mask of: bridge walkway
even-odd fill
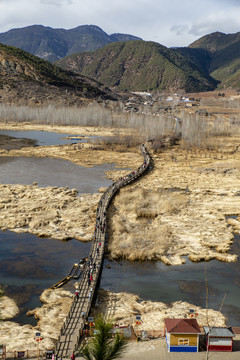
[[[95,230],[88,260],[82,272],[79,289],[79,298],[75,297],[70,310],[63,325],[55,347],[55,354],[56,358],[70,358],[72,352],[76,351],[81,337],[82,331],[88,318],[94,297],[96,295],[97,287],[99,283],[101,274],[104,255],[104,248],[107,242],[106,220],[106,216],[109,204],[116,193],[120,188],[132,182],[142,175],[149,168],[150,162],[150,157],[144,145],[140,145],[140,149],[144,159],[143,163],[137,170],[132,172],[110,185],[100,199],[97,210]]]

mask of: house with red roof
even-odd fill
[[[166,342],[167,342],[168,352],[198,352],[199,342],[199,335],[202,334],[196,319],[165,319],[164,323]]]

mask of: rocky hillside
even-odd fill
[[[214,90],[217,82],[209,76],[206,72],[199,68],[180,54],[159,44],[153,42],[137,41],[129,41],[127,42],[117,42],[106,46],[93,52],[75,54],[55,62],[64,69],[69,70],[89,76],[97,80],[110,87],[125,91],[143,91],[157,89],[175,91],[181,89],[189,92]]]
[[[61,29],[54,29],[50,27],[45,27],[41,25],[34,25],[26,27],[10,30],[4,33],[0,33],[0,43],[13,46],[18,47],[34,55],[49,61],[55,61],[71,54],[86,51],[93,51],[107,44],[118,41],[140,40],[140,38],[131,35],[121,34],[115,34],[109,35],[103,31],[100,27],[92,25],[83,25],[69,30]]]
[[[20,49],[0,44],[0,99],[5,102],[36,103],[56,102],[69,104],[80,103],[85,100],[90,99],[114,99],[115,95],[111,91],[100,84],[83,76],[77,75],[63,70],[56,66],[46,61],[32,55]]]
[[[238,44],[240,40],[240,33],[228,34],[227,34],[220,32],[216,32],[209,34],[202,37],[197,40],[188,46],[190,47],[188,48],[203,49],[212,54],[214,54],[234,44]]]
[[[84,25],[69,30],[46,27],[39,25],[35,25],[13,30],[0,34],[0,42],[12,45],[25,50],[41,59],[47,59],[53,62],[60,59],[54,63],[67,71],[73,71],[75,75],[68,73],[68,81],[65,74],[55,67],[50,70],[49,65],[43,65],[35,60],[34,67],[28,54],[27,63],[24,67],[25,75],[38,81],[58,86],[58,91],[64,92],[63,88],[67,83],[70,88],[81,90],[85,97],[93,96],[99,91],[104,93],[108,96],[114,96],[103,86],[123,91],[143,91],[157,89],[161,91],[176,91],[181,89],[188,92],[196,92],[227,88],[240,89],[240,33],[228,34],[217,32],[201,37],[187,47],[169,49],[157,43],[144,41],[134,36],[120,33],[109,35],[96,25]],[[10,66],[4,76],[13,77],[13,72]],[[0,87],[4,83],[10,82],[2,77],[0,81]],[[16,63],[15,72],[20,72],[21,66]],[[88,84],[88,86],[80,85],[79,81]],[[1,68],[3,69],[4,61],[3,56]],[[96,80],[86,79],[84,75]],[[77,85],[73,85],[73,81],[78,81]],[[11,93],[15,87],[10,86]],[[100,85],[97,81],[101,82],[104,86]],[[93,90],[89,90],[91,85]]]
[[[215,32],[202,37],[193,43],[187,48],[178,48],[176,51],[180,53],[192,61],[198,66],[202,67],[206,72],[220,83],[219,88],[240,88],[240,33],[230,34],[226,34],[219,32]]]

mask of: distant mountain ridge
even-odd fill
[[[125,91],[142,91],[158,89],[176,91],[180,89],[184,90],[188,92],[213,90],[216,86],[217,82],[194,64],[178,53],[157,43],[144,41],[129,41],[127,42],[118,42],[107,45],[93,52],[81,53],[71,55],[56,62],[56,64],[65,69],[80,73],[93,78],[105,84],[106,86]]]
[[[48,61],[55,62],[64,69],[80,73],[99,81],[106,86],[125,91],[159,90],[174,91],[181,89],[188,92],[208,91],[216,89],[233,88],[240,90],[240,32],[233,34],[227,34],[216,32],[201,37],[187,47],[173,48],[167,48],[157,43],[146,41],[131,35],[118,33],[109,35],[96,25],[83,25],[67,30],[61,28],[57,29],[40,25],[33,25],[27,27],[16,29],[0,34],[0,42],[17,47]]]
[[[220,83],[219,88],[231,88],[240,89],[240,32],[232,34],[227,34],[220,32],[216,32],[209,34],[202,37],[191,44],[186,48],[179,48],[175,50],[180,53],[199,67],[202,67],[206,72]]]
[[[107,44],[118,41],[141,40],[140,38],[126,34],[115,34],[109,35],[103,31],[100,27],[93,25],[82,25],[72,29],[67,30],[62,28],[56,29],[39,25],[34,25],[16,29],[12,29],[4,33],[0,33],[0,43],[7,45],[18,47],[32,54],[41,58],[52,62],[74,53],[89,51],[93,51]]]

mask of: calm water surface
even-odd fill
[[[26,157],[0,157],[0,184],[32,184],[33,182],[37,182],[39,187],[55,186],[60,187],[70,186],[68,188],[75,188],[82,193],[95,193],[102,186],[108,186],[113,182],[105,176],[104,172],[113,169],[114,166],[110,164],[106,164],[89,168],[83,167],[62,159],[57,159]]]
[[[125,291],[137,294],[144,300],[160,301],[166,303],[182,300],[206,308],[206,291],[204,270],[206,266],[209,289],[209,307],[219,311],[225,292],[226,296],[222,311],[228,318],[229,324],[233,326],[240,326],[240,278],[239,263],[232,263],[226,264],[215,261],[204,263],[192,263],[188,261],[185,265],[170,267],[158,262],[154,263],[142,263],[123,261],[118,263],[105,260],[105,265],[110,265],[111,269],[104,268],[102,277],[101,286],[106,289],[114,291]]]
[[[20,314],[13,320],[22,323],[29,323],[36,324],[34,317],[26,317],[26,312],[31,309],[41,306],[39,297],[43,290],[50,287],[68,274],[73,264],[89,254],[90,247],[90,243],[82,243],[76,240],[72,240],[68,242],[59,241],[54,239],[40,238],[31,234],[18,234],[8,231],[4,232],[0,230],[0,284],[2,284],[6,292],[6,294],[14,298],[21,310]],[[73,282],[68,284],[67,288],[73,291]]]
[[[0,130],[0,135],[5,135],[17,138],[23,138],[35,140],[37,145],[45,146],[54,145],[61,145],[75,143],[76,141],[85,142],[90,140],[88,139],[93,139],[96,137],[92,136],[86,137],[86,139],[77,140],[75,139],[79,136],[75,135],[72,135],[68,133],[58,133],[54,132],[38,131],[27,131],[7,130]],[[70,137],[69,136],[75,137],[72,139],[66,139],[66,137]]]
[[[144,300],[162,301],[168,303],[179,300],[187,301],[194,304],[205,307],[205,281],[204,270],[206,266],[209,286],[209,307],[218,310],[226,292],[226,297],[222,311],[228,318],[229,325],[240,326],[240,261],[233,263],[223,263],[216,261],[212,261],[204,263],[192,263],[188,261],[185,265],[169,267],[159,262],[132,262],[124,261],[118,262],[105,260],[101,283],[101,287],[115,291],[126,291],[138,294]],[[21,309],[21,313],[15,320],[24,323],[29,322],[34,323],[34,319],[25,317],[26,311],[40,305],[39,296],[43,290],[67,275],[73,263],[88,254],[90,244],[86,244],[73,240],[65,243],[57,240],[39,238],[30,234],[18,234],[0,231],[0,283],[5,285],[7,293],[15,298]],[[83,168],[66,161],[62,160],[27,158],[0,158],[0,183],[17,183],[30,184],[35,181],[41,186],[66,186],[76,188],[81,192],[95,192],[101,186],[108,186],[111,182],[104,177],[104,171],[113,167],[109,165],[91,168]],[[43,134],[43,140],[39,134],[45,132],[31,132],[39,135],[23,132],[20,137],[32,136],[41,144],[48,141],[48,145],[53,145],[52,140],[47,140],[49,133]],[[236,236],[231,252],[240,254],[240,237]],[[50,134],[50,137],[63,137],[64,134]],[[73,289],[73,284],[69,283],[66,288]],[[105,265],[110,265],[112,269],[107,269]],[[5,135],[16,136],[11,132]]]
[[[230,263],[221,262],[214,260],[207,262],[193,263],[186,258],[186,264],[177,266],[167,266],[160,262],[131,262],[127,261],[115,262],[111,262],[106,259],[104,265],[110,265],[111,269],[104,268],[102,277],[101,286],[106,289],[114,291],[125,291],[137,294],[144,300],[160,301],[166,303],[182,300],[204,308],[206,307],[206,292],[205,269],[206,269],[209,293],[209,308],[219,310],[223,301],[222,313],[227,317],[228,325],[236,326],[240,326],[240,260]],[[233,244],[230,253],[240,255],[240,235],[235,234]]]

